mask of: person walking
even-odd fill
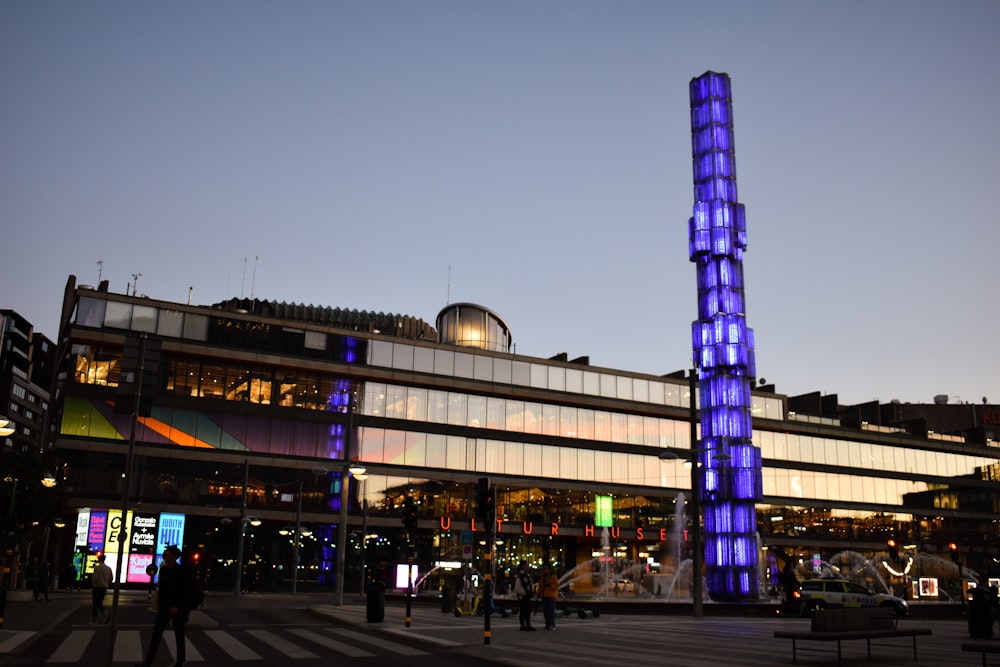
[[[542,570],[540,582],[540,591],[542,600],[543,614],[545,622],[545,630],[555,630],[556,601],[558,596],[559,584],[558,578],[547,564]]]
[[[181,667],[186,659],[185,636],[185,626],[188,619],[196,586],[193,575],[178,563],[180,552],[176,546],[167,546],[164,550],[159,572],[159,583],[156,598],[157,610],[152,633],[144,662],[137,663],[136,667],[151,667],[167,624],[172,623],[176,641],[176,660],[175,667]]]
[[[530,619],[532,607],[532,598],[533,592],[532,579],[526,561],[521,560],[518,567],[517,577],[515,583],[514,591],[519,600],[519,614],[520,630],[525,631],[535,631],[535,628],[531,626]]]
[[[39,600],[39,564],[37,556],[32,556],[30,561],[25,569],[26,584],[32,590],[34,602]]]
[[[38,569],[38,581],[35,595],[35,599],[38,600],[40,595],[44,596],[45,601],[49,603],[49,590],[51,583],[51,563],[47,561],[40,561]]]
[[[106,556],[102,554],[98,556],[98,563],[95,567],[91,577],[92,585],[92,624],[102,623],[106,623],[110,616],[104,605],[104,599],[108,589],[113,580],[113,573],[110,567],[105,564]]]

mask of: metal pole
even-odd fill
[[[339,513],[336,552],[336,592],[335,603],[339,606],[343,606],[345,569],[346,562],[345,555],[347,536],[348,505],[349,497],[349,466],[353,445],[353,425],[354,397],[353,391],[349,394],[347,421],[347,431],[345,439],[344,458],[344,464],[341,469],[340,509]]]
[[[697,387],[696,369],[691,369],[689,373],[689,407],[690,445],[692,452],[691,470],[692,508],[693,517],[691,534],[693,543],[692,558],[692,589],[693,615],[698,618],[703,616],[702,572],[701,521],[701,480],[702,472],[699,466],[698,441],[698,416],[696,395]]]
[[[297,584],[299,569],[299,556],[301,536],[301,521],[302,503],[303,483],[301,479],[298,482],[298,496],[293,553],[293,564],[292,595],[297,594]]]
[[[244,467],[244,477],[242,490],[241,507],[238,530],[237,543],[236,571],[235,576],[234,591],[234,595],[240,595],[242,591],[242,578],[244,542],[244,533],[246,526],[247,495],[248,491],[249,460],[245,458]]]
[[[112,606],[112,616],[107,658],[108,667],[113,663],[117,629],[117,614],[120,597],[122,560],[127,557],[125,545],[127,537],[127,530],[126,525],[130,501],[130,491],[134,461],[138,413],[141,402],[145,368],[145,361],[147,342],[147,334],[143,332],[140,338],[139,360],[135,383],[136,389],[132,399],[130,428],[124,484],[121,515],[118,536],[118,551],[115,570]]]
[[[366,572],[367,566],[366,562],[367,538],[368,501],[366,495],[366,479],[362,481],[362,503],[363,511],[362,534],[361,557],[361,583],[360,587],[362,597],[366,592]]]

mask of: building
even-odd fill
[[[55,354],[55,349],[51,341],[43,335],[35,332],[31,323],[14,310],[0,310],[0,398],[4,407],[0,410],[0,415],[9,421],[8,428],[14,428],[16,432],[3,438],[4,447],[14,447],[16,441],[22,447],[27,443],[41,444],[44,415],[47,411]]]
[[[499,315],[468,303],[444,308],[433,327],[416,318],[239,299],[201,307],[79,286],[69,277],[59,335],[61,380],[52,400],[52,439],[62,463],[60,485],[71,501],[70,527],[55,538],[56,560],[75,554],[82,568],[98,549],[116,562],[122,507],[127,505],[124,580],[141,587],[146,567],[168,543],[180,543],[213,588],[362,590],[362,571],[377,576],[412,558],[420,591],[483,572],[486,549],[493,545],[500,591],[506,571],[521,559],[554,565],[575,593],[657,595],[667,600],[688,595],[691,474],[682,456],[691,446],[690,384],[683,374],[649,375],[590,366],[586,358],[535,358],[511,353],[512,330]],[[942,594],[961,586],[959,576],[998,577],[997,450],[994,442],[842,419],[856,408],[785,396],[758,382],[749,393],[755,444],[762,456],[762,500],[756,505],[757,573],[765,595],[787,558],[803,573],[835,565],[875,583],[900,586],[933,576]],[[488,528],[476,519],[476,491],[482,477],[494,487],[497,521]],[[410,506],[416,526],[406,532],[404,509]],[[358,478],[347,470],[353,463],[366,469]],[[978,414],[996,414],[997,406],[983,406]],[[894,559],[889,538],[901,545]],[[962,571],[949,556],[951,542]]]

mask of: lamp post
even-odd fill
[[[302,503],[303,483],[301,477],[298,481],[298,489],[296,519],[293,547],[293,567],[292,590],[293,595],[297,594],[297,583],[299,571],[299,560],[301,537],[301,521]]]
[[[366,587],[366,561],[367,527],[368,503],[366,495],[366,480],[368,476],[366,468],[358,463],[353,463],[348,469],[350,473],[354,478],[362,483],[361,491],[362,513],[362,528],[360,590],[362,596],[364,596]]]

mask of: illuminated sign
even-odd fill
[[[595,525],[599,527],[608,527],[612,526],[612,496],[608,495],[597,495],[595,498]]]

